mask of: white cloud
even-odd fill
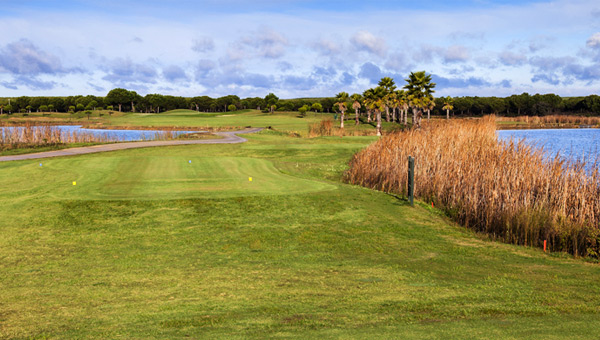
[[[255,50],[258,56],[268,58],[273,58],[273,59],[282,57],[285,53],[285,47],[289,44],[287,39],[280,33],[272,29],[264,27],[262,27],[251,35],[246,36],[241,39],[241,44],[251,47]]]
[[[367,31],[358,31],[349,41],[358,49],[364,51],[383,57],[387,50],[386,41],[382,38],[378,37]]]
[[[588,39],[586,44],[588,47],[596,49],[596,48],[600,48],[600,32],[594,34]]]
[[[498,56],[499,61],[506,66],[518,66],[522,65],[527,62],[527,58],[526,56],[522,54],[518,54],[510,51],[502,51]]]
[[[469,58],[469,53],[467,48],[463,46],[458,45],[454,45],[449,47],[448,47],[444,53],[444,61],[452,63],[453,62],[464,62],[468,60]]]
[[[333,41],[325,39],[320,39],[315,43],[314,42],[313,46],[320,54],[329,56],[330,55],[335,55],[339,54],[342,50],[342,49],[341,45]]]

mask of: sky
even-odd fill
[[[142,94],[157,93],[189,97],[205,95],[216,97],[233,94],[242,97],[263,97],[271,91],[281,98],[334,96],[337,92],[360,93],[376,84],[383,77],[390,76],[401,88],[410,72],[423,70],[432,75],[437,96],[506,96],[523,93],[554,93],[563,96],[583,96],[600,93],[600,2],[593,0],[522,1],[510,0],[423,0],[419,1],[389,0],[336,1],[290,0],[172,0],[77,0],[0,0],[0,97],[32,96],[105,95],[113,88],[122,87]]]

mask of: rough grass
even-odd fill
[[[442,214],[421,203],[414,208],[398,197],[338,182],[352,154],[374,140],[370,137],[289,138],[265,131],[241,145],[206,145],[132,150],[55,160],[57,168],[39,169],[25,161],[0,164],[0,185],[4,188],[0,203],[0,338],[23,339],[127,338],[131,339],[226,338],[342,338],[571,339],[594,338],[600,325],[599,267],[558,254],[548,256],[537,250],[488,241],[450,223]],[[237,169],[243,172],[258,163],[267,175],[285,179],[282,187],[296,181],[328,186],[326,191],[247,194],[243,188],[226,188],[230,196],[175,198],[184,186],[174,181],[164,184],[165,176],[194,182],[205,174],[186,172],[188,157],[211,158],[216,164],[235,160]],[[164,197],[97,200],[94,194],[64,196],[71,190],[83,189],[71,185],[69,174],[81,174],[80,180],[143,176],[148,185],[163,185]],[[158,172],[159,161],[164,158],[173,169]],[[126,185],[117,190],[123,195],[136,186]]]

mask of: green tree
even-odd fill
[[[85,108],[85,107],[82,103],[78,103],[76,106],[76,109],[79,113],[79,111],[83,111]],[[40,110],[42,110],[41,108],[40,106]]]
[[[275,94],[271,93],[269,93],[266,97],[265,95],[264,101],[268,109],[269,107],[270,109],[270,113],[273,113],[277,106],[276,106],[279,100],[279,99]]]
[[[8,103],[10,104],[6,104],[4,108],[8,113],[8,114],[12,114],[13,107],[12,104]]]
[[[389,77],[385,77],[380,80],[378,84],[384,91],[384,95],[382,99],[383,103],[386,113],[386,121],[390,123],[390,116],[389,109],[394,99],[394,90],[397,88],[393,79]]]
[[[376,131],[378,137],[382,135],[381,131],[382,111],[386,109],[386,103],[388,92],[383,86],[379,86],[374,89],[373,94],[373,102],[372,104],[375,111],[376,117]]]
[[[237,109],[238,108],[234,105],[232,104],[227,107],[228,111],[236,111]]]
[[[436,84],[431,81],[431,75],[427,75],[425,71],[420,71],[416,72],[412,72],[406,80],[407,84],[403,87],[407,90],[407,97],[413,113],[413,126],[419,128],[421,125],[421,121],[424,110],[431,110],[431,106],[433,99],[434,88]]]
[[[305,117],[306,116],[306,112],[310,109],[309,108],[307,105],[304,105],[298,109],[299,112],[302,117]]]
[[[373,122],[371,117],[374,110],[374,102],[376,101],[374,89],[370,88],[372,89],[368,89],[363,92],[363,102],[365,106],[367,113],[367,122],[369,123]]]
[[[351,96],[352,102],[352,107],[355,111],[355,125],[359,125],[360,124],[359,119],[359,111],[361,108],[361,104],[362,96],[359,94],[356,93]]]
[[[340,128],[344,128],[345,113],[347,109],[346,102],[347,102],[349,97],[348,93],[344,92],[340,92],[335,97],[337,102],[335,103],[338,107],[339,110],[341,114],[341,119]]]
[[[87,105],[85,109],[88,110],[95,110],[98,105],[98,104],[95,100],[91,100],[93,101],[90,101]]]
[[[444,105],[442,109],[446,111],[446,116],[448,120],[450,118],[449,113],[453,108],[453,101],[452,97],[448,96],[444,98]]]
[[[110,105],[118,105],[119,109],[119,112],[122,112],[122,105],[129,103],[132,99],[132,94],[128,90],[121,88],[115,88],[108,92],[105,98],[105,102]]]
[[[315,113],[320,112],[323,110],[323,106],[321,104],[317,102],[318,103],[313,103],[311,107],[312,111],[313,109]]]
[[[408,103],[407,94],[404,90],[399,90],[397,91],[396,92],[396,105],[400,112],[400,120],[405,126],[408,122],[408,111],[409,107]]]
[[[165,107],[166,103],[165,96],[164,96],[160,94],[149,94],[145,96],[144,100],[149,104],[149,110],[155,113],[160,113],[160,110],[161,106]]]

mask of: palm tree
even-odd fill
[[[361,104],[360,102],[362,98],[360,94],[356,94],[356,93],[352,95],[351,98],[353,101],[353,102],[352,106],[355,111],[355,115],[356,125],[359,125],[359,109],[361,108]]]
[[[378,84],[384,91],[384,97],[382,98],[386,113],[386,121],[390,123],[390,119],[389,108],[391,105],[392,98],[391,97],[392,94],[396,88],[396,87],[395,83],[393,79],[389,77],[385,77],[380,80]]]
[[[398,103],[400,110],[401,115],[400,120],[406,125],[408,121],[408,111],[409,107],[408,103],[407,94],[404,90],[398,90],[397,93]]]
[[[433,97],[431,96],[432,97],[427,97],[426,107],[427,113],[427,119],[430,120],[430,115],[431,109],[432,111],[435,106],[435,102]]]
[[[444,98],[444,105],[442,109],[445,110],[446,110],[447,115],[447,119],[449,119],[449,111],[452,110],[453,110],[453,101],[452,97],[448,96]]]
[[[381,136],[381,114],[384,109],[387,109],[385,98],[387,94],[385,88],[378,86],[373,91],[374,100],[372,105],[375,111],[376,115],[377,124],[376,126],[377,136]]]
[[[341,92],[336,95],[336,100],[338,101],[334,104],[338,105],[338,107],[341,113],[341,123],[340,128],[342,129],[344,128],[345,112],[347,110],[346,103],[348,100],[349,95],[345,92]]]
[[[407,91],[409,101],[413,114],[413,126],[420,127],[420,124],[423,110],[429,110],[430,105],[430,101],[434,101],[432,93],[436,92],[433,89],[436,84],[431,82],[431,75],[427,75],[425,71],[420,71],[418,72],[411,72],[408,79],[406,79],[407,83],[404,87]]]
[[[367,111],[367,121],[369,124],[372,120],[371,115],[373,108],[373,104],[375,101],[375,96],[374,89],[368,89],[363,92],[363,101]]]

